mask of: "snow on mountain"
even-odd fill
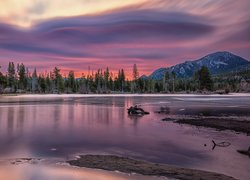
[[[150,78],[158,80],[163,78],[167,70],[170,73],[175,72],[177,77],[184,78],[193,76],[195,72],[201,68],[203,66],[207,66],[211,74],[219,74],[221,73],[234,71],[241,70],[244,68],[250,67],[250,62],[247,60],[239,56],[233,54],[229,52],[223,51],[225,52],[218,52],[207,55],[197,60],[191,61],[187,61],[183,63],[167,68],[160,68],[154,71],[149,77]]]

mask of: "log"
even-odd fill
[[[126,110],[128,110],[128,114],[131,115],[145,115],[150,113],[145,111],[141,108],[139,108],[136,104],[135,106],[131,106],[131,107]]]

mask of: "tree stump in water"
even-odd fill
[[[145,111],[141,108],[139,108],[136,104],[135,106],[131,106],[131,107],[126,110],[128,110],[128,114],[131,115],[145,115],[150,113]]]

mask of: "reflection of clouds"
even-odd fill
[[[153,178],[151,176],[151,178],[146,176],[146,177],[139,175],[134,175],[132,176],[129,174],[112,172],[108,171],[102,171],[95,169],[82,168],[78,168],[62,165],[56,165],[54,164],[49,166],[42,162],[38,162],[41,164],[37,165],[27,164],[26,163],[17,165],[13,165],[1,166],[0,169],[0,179],[23,180],[35,179],[38,180],[45,180],[43,179],[50,180],[58,179],[65,180],[77,180],[84,179],[107,180],[114,179],[119,180],[148,180]]]
[[[237,162],[237,167],[247,167],[248,159],[242,160],[235,151],[230,151],[217,149],[211,154],[210,148],[211,138],[220,141],[224,141],[225,136],[236,148],[243,148],[249,140],[249,137],[228,132],[219,132],[208,129],[198,130],[189,126],[182,126],[169,122],[163,122],[160,120],[167,115],[154,113],[154,110],[160,108],[164,103],[171,108],[171,113],[187,112],[192,113],[193,109],[197,109],[194,113],[200,112],[202,107],[210,107],[216,105],[202,101],[181,101],[174,99],[170,96],[166,97],[162,96],[154,97],[145,96],[141,97],[99,97],[93,98],[81,98],[76,101],[65,101],[56,103],[48,102],[31,103],[16,105],[1,105],[0,110],[0,156],[23,157],[67,157],[75,153],[80,154],[84,152],[97,154],[102,153],[111,153],[145,159],[151,161],[163,163],[169,163],[194,168],[201,168],[214,171],[220,168],[225,172],[231,172],[233,165],[225,166],[225,159],[229,162]],[[135,104],[145,104],[141,107],[150,112],[150,114],[137,120],[129,119],[126,108]],[[228,114],[232,107],[227,107],[230,104],[247,106],[247,97],[235,98],[229,100],[221,100],[221,105],[225,106]],[[234,173],[246,174],[246,169],[242,168],[235,168]],[[240,112],[247,115],[247,108],[232,108],[241,110]],[[13,137],[18,138],[11,138],[8,134],[8,122]],[[23,124],[18,124],[21,118],[24,117]],[[184,107],[186,111],[178,111]],[[53,147],[57,151],[50,151]]]

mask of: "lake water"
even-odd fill
[[[4,169],[12,170],[17,174],[19,178],[29,170],[32,174],[33,179],[39,179],[42,173],[35,173],[38,165],[43,167],[44,171],[48,172],[48,166],[42,166],[44,162],[50,165],[70,159],[80,154],[111,154],[131,157],[159,163],[164,163],[184,167],[199,169],[221,173],[232,176],[239,179],[249,179],[250,175],[250,158],[240,154],[235,150],[242,149],[247,149],[250,145],[250,137],[245,134],[237,133],[230,131],[219,131],[208,128],[198,128],[193,126],[161,121],[165,117],[176,115],[188,115],[229,116],[243,118],[249,120],[250,116],[250,96],[156,96],[149,95],[139,96],[124,95],[110,96],[88,96],[80,95],[78,96],[57,95],[53,96],[34,96],[0,97],[0,159],[3,161],[9,161],[18,158],[40,158],[45,160],[37,165],[30,165],[25,163],[22,166],[16,165],[0,165],[0,177],[4,177]],[[150,112],[150,115],[146,115],[142,117],[132,117],[127,114],[127,108],[136,104],[140,104],[143,109]],[[212,140],[218,142],[227,141],[232,144],[228,147],[217,147],[213,150]],[[75,179],[81,177],[86,177],[91,170],[85,168]],[[169,107],[169,113],[156,113],[161,107]],[[111,173],[109,176],[126,179],[132,178],[124,175],[119,177]],[[59,167],[54,167],[49,169],[55,173]],[[102,174],[109,173],[103,171]],[[71,175],[69,179],[74,179]],[[56,176],[51,175],[52,179]],[[67,167],[63,166],[62,170]]]

